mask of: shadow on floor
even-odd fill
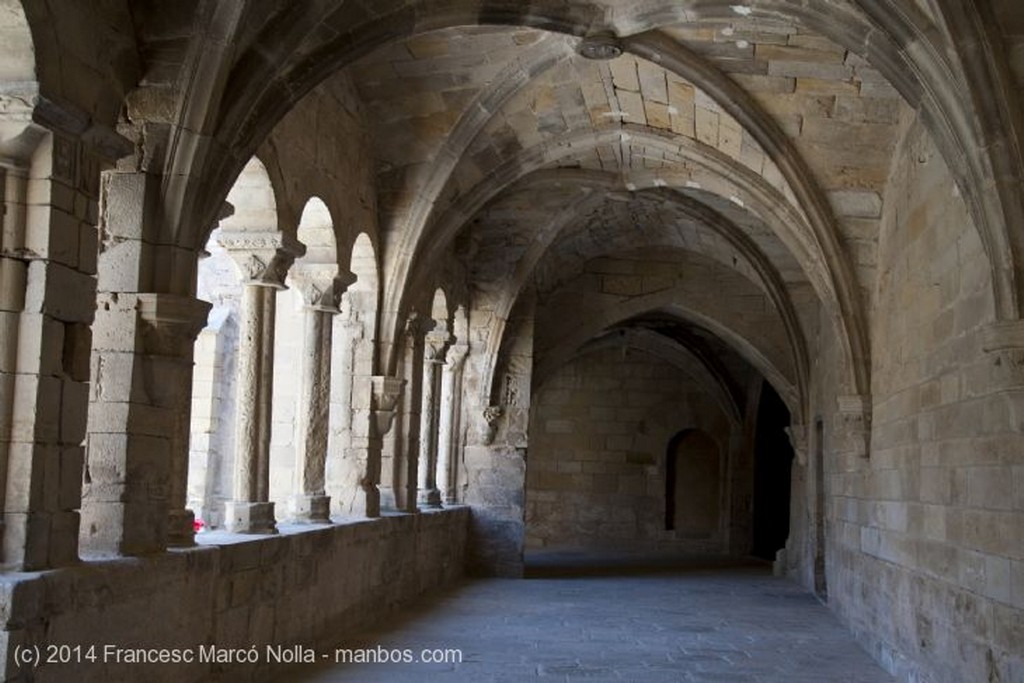
[[[670,553],[636,553],[596,552],[588,550],[560,550],[556,551],[532,551],[526,553],[524,577],[528,579],[549,579],[568,578],[696,574],[719,573],[723,571],[757,574],[771,573],[771,563],[752,557],[685,555]]]

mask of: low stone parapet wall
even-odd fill
[[[215,532],[200,535],[200,546],[151,556],[87,561],[73,567],[44,572],[0,574],[0,616],[6,626],[0,635],[0,645],[6,653],[5,681],[157,681],[261,681],[288,672],[287,665],[308,665],[310,658],[327,663],[340,640],[351,637],[414,598],[452,583],[463,574],[469,508],[461,507],[410,515],[397,515],[320,527],[282,525],[279,535],[254,537]]]

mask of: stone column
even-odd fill
[[[221,234],[220,241],[242,270],[244,286],[239,328],[238,370],[234,486],[233,500],[225,504],[225,523],[228,530],[237,533],[276,533],[274,504],[269,501],[269,458],[272,412],[274,335],[277,291],[284,289],[284,277],[295,256],[295,252],[284,248],[283,236],[279,233],[258,234]]]
[[[339,515],[351,514],[355,499],[362,498],[358,483],[362,475],[362,470],[357,468],[353,462],[352,439],[355,380],[353,357],[354,339],[362,333],[362,324],[352,319],[343,298],[340,314],[333,317],[331,376],[331,403],[329,425],[328,455],[325,464],[325,492],[329,496],[332,512]]]
[[[296,407],[295,428],[295,489],[291,504],[291,517],[295,522],[326,523],[330,518],[330,499],[325,490],[325,467],[327,451],[331,377],[331,356],[333,332],[333,316],[338,312],[337,301],[347,283],[335,279],[337,266],[304,264],[293,267],[290,278],[302,295],[304,303],[304,329],[299,388]]]
[[[160,375],[168,379],[152,397],[173,413],[169,444],[170,464],[170,476],[168,480],[168,508],[167,545],[180,547],[194,545],[194,513],[187,509],[187,488],[194,344],[199,331],[205,326],[211,305],[207,302],[183,295],[139,293],[138,306],[143,348],[154,364],[159,363]]]
[[[457,454],[462,376],[463,365],[470,347],[465,344],[457,344],[449,347],[442,371],[440,413],[438,434],[436,480],[442,502],[449,505],[455,503],[454,470],[453,466]]]
[[[379,486],[381,473],[381,459],[384,435],[390,430],[396,412],[396,408],[405,381],[397,377],[375,376],[371,378],[371,409],[368,422],[369,429],[366,448],[366,474],[361,483],[366,496],[366,517],[380,517],[381,501]]]
[[[389,509],[411,512],[416,512],[417,472],[417,453],[420,416],[419,408],[420,388],[422,379],[423,337],[424,331],[421,318],[413,311],[406,320],[399,360],[399,375],[406,379],[398,405],[395,425],[388,433],[382,452],[381,498],[382,506]]]
[[[444,357],[447,340],[447,333],[443,331],[432,331],[426,334],[424,356],[418,462],[417,467],[417,502],[420,506],[439,507],[441,503],[434,476],[437,439],[436,417],[438,412],[435,397],[438,369],[444,362]]]

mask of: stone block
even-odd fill
[[[662,67],[646,61],[637,61],[638,77],[641,92],[645,100],[668,105],[669,100],[667,88],[666,73]]]
[[[795,77],[795,87],[794,91],[798,93],[813,93],[835,95],[850,95],[855,96],[859,95],[861,91],[857,84],[848,80],[835,80],[806,76]]]
[[[660,103],[644,100],[644,110],[647,123],[653,127],[668,130],[672,129],[672,119],[668,105]]]
[[[28,264],[21,260],[0,256],[0,312],[18,313],[24,308],[25,298],[25,284],[27,280]]]
[[[637,64],[636,60],[630,57],[619,58],[609,62],[609,67],[611,71],[613,83],[616,88],[629,91],[636,92],[640,92],[640,83],[637,71]]]
[[[976,468],[967,469],[967,502],[970,506],[981,508],[1009,510],[1013,509],[1013,481],[1004,468],[998,467]]]
[[[29,206],[26,215],[25,247],[34,257],[56,262],[72,268],[78,267],[80,222],[71,214],[53,206],[44,205],[42,206]]]
[[[76,271],[66,266],[54,262],[34,261],[29,264],[25,302],[25,311],[48,314],[55,319],[64,322],[91,323],[94,315],[96,298],[96,280],[90,276]]]
[[[57,502],[57,509],[65,511],[76,510],[81,506],[82,484],[82,475],[84,460],[84,446],[72,446],[60,448],[59,465],[59,488]]]
[[[136,371],[136,356],[132,353],[120,353],[104,351],[93,355],[92,361],[94,381],[91,385],[91,400],[98,403],[127,403],[137,401],[148,404],[148,400],[138,400],[145,397],[143,382]]]
[[[150,238],[147,229],[145,200],[146,188],[149,178],[145,173],[112,173],[105,176],[104,197],[106,204],[104,232],[112,242],[124,240],[139,241]]]
[[[842,83],[850,80],[853,75],[853,69],[845,64],[833,62],[808,62],[783,59],[772,59],[768,65],[768,75],[802,79],[815,79],[821,81],[834,81]]]
[[[829,198],[835,212],[842,216],[857,218],[877,218],[881,217],[882,201],[878,193],[874,192],[847,190],[829,192]]]
[[[712,147],[717,147],[719,139],[719,116],[717,112],[698,106],[695,110],[695,125],[696,139],[705,144]]]
[[[89,398],[89,385],[85,383],[71,380],[61,380],[60,426],[59,440],[62,444],[77,445],[82,443],[84,439],[88,414]]]
[[[140,288],[140,283],[145,281],[150,274],[152,266],[147,263],[148,249],[144,243],[136,239],[103,241],[100,246],[97,259],[97,288],[103,292],[137,292]]]
[[[51,517],[49,541],[47,551],[47,567],[63,567],[71,565],[78,561],[78,541],[80,533],[80,515],[76,509],[55,512]]]
[[[26,375],[19,376],[14,386],[14,398],[10,437],[12,441],[36,443],[56,443],[59,435],[60,417],[61,381],[54,377]]]
[[[41,510],[45,502],[43,482],[44,471],[43,464],[47,458],[47,452],[59,452],[56,446],[50,446],[16,442],[8,445],[8,468],[7,479],[11,482],[17,482],[18,486],[11,486],[4,502],[6,514],[13,512],[27,513],[31,510]]]
[[[44,314],[23,312],[18,322],[18,341],[17,366],[22,373],[35,372],[44,375],[58,375],[62,373],[62,362],[64,338],[64,325]]]
[[[137,316],[138,299],[136,296],[104,292],[97,293],[97,312],[95,321],[92,327],[92,347],[98,352],[110,351],[115,352],[133,352],[140,345],[136,339],[138,323]]]
[[[737,73],[732,75],[733,79],[745,89],[766,102],[774,100],[770,97],[760,97],[764,95],[785,94],[794,92],[796,85],[796,79],[789,77]]]
[[[93,224],[87,223],[81,223],[79,229],[79,233],[78,240],[79,250],[77,258],[77,267],[80,272],[90,275],[96,276],[99,245],[98,240],[97,231]]]
[[[225,525],[228,531],[235,533],[256,534],[269,534],[278,533],[274,516],[274,502],[248,502],[230,501],[225,504]]]
[[[88,382],[90,378],[90,357],[92,345],[91,327],[80,323],[64,324],[61,336],[63,343],[61,366],[63,373],[72,380],[80,382]]]

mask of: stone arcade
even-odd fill
[[[349,634],[468,573],[521,577],[527,552],[552,548],[758,556],[822,599],[865,650],[901,681],[1024,682],[1024,117],[1024,3],[1000,0],[0,0],[0,479],[2,555],[0,658],[6,680],[253,680],[276,675],[266,662],[150,666],[96,662],[74,670],[25,660],[25,649],[50,645],[187,648],[312,647]]]

